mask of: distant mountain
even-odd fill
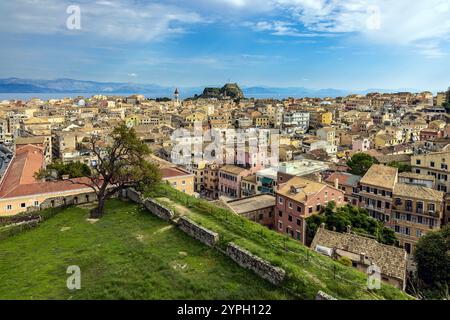
[[[78,94],[103,94],[107,95],[122,94],[142,94],[148,97],[172,97],[175,88],[162,86],[154,84],[123,83],[111,82],[101,82],[67,79],[66,78],[49,80],[12,78],[0,79],[0,93],[56,93]],[[353,93],[358,94],[365,94],[371,92],[381,92],[383,93],[405,91],[417,91],[412,89],[398,90],[374,89],[356,92],[355,91],[327,88],[329,89],[310,89],[302,87],[283,87],[248,86],[241,88],[245,97],[264,98],[308,97],[319,97],[317,98],[346,96]],[[212,87],[206,86],[204,87],[179,87],[181,98],[193,97],[195,95],[201,95],[205,87]],[[211,86],[220,88],[222,86]]]

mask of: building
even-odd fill
[[[217,199],[219,196],[219,166],[216,164],[210,164],[205,167],[204,173],[205,195],[208,198],[213,199]]]
[[[280,185],[275,193],[276,195],[276,210],[274,218],[275,229],[280,233],[286,234],[293,238],[305,243],[306,237],[305,233],[306,227],[306,219],[311,216],[320,212],[322,208],[326,206],[329,202],[334,202],[339,206],[344,204],[344,192],[326,184],[299,177],[295,177]]]
[[[376,240],[369,238],[360,236],[350,232],[343,233],[327,230],[323,226],[317,230],[311,245],[311,249],[322,253],[326,252],[331,254],[331,257],[338,259],[342,257],[346,257],[352,261],[352,266],[362,272],[367,273],[369,267],[379,270],[382,282],[393,286],[405,291],[407,274],[406,270],[407,264],[407,254],[403,249],[378,243]]]
[[[450,151],[443,152],[439,152],[420,155],[412,156],[411,159],[412,172],[419,174],[431,176],[435,178],[436,180],[435,188],[439,191],[442,191],[446,193],[450,191],[450,183],[449,170],[448,170],[450,163]]]
[[[326,141],[331,145],[336,145],[336,131],[334,128],[330,127],[325,127],[317,130],[317,136],[318,136],[320,140]]]
[[[433,189],[417,185],[411,185],[400,183],[396,183],[393,194],[394,199],[391,224],[395,231],[400,246],[405,249],[408,254],[413,253],[415,244],[419,240],[421,236],[431,231],[439,230],[441,226],[441,221],[444,216],[444,193]]]
[[[74,196],[85,193],[92,193],[93,189],[85,185],[77,184],[77,182],[84,183],[91,181],[85,178],[59,181],[43,181],[35,179],[35,175],[40,169],[45,168],[45,153],[43,148],[33,145],[25,145],[15,149],[15,154],[0,182],[0,215],[14,215],[39,206],[49,199],[53,198]],[[77,202],[75,198],[74,203]]]
[[[241,184],[242,178],[250,175],[251,173],[249,170],[239,167],[232,165],[226,165],[219,169],[219,195],[222,196],[233,199],[240,198],[241,194]]]
[[[413,253],[415,244],[421,236],[430,231],[439,229],[441,225],[441,221],[445,219],[444,204],[444,192],[440,192],[423,185],[429,184],[429,180],[424,179],[421,175],[415,175],[403,174],[401,178],[397,171],[399,169],[381,165],[373,165],[360,181],[360,207],[366,209],[372,217],[382,221],[388,227],[392,228],[396,233],[400,246],[404,247],[408,253]],[[405,183],[398,182],[403,180]]]
[[[189,195],[194,195],[195,190],[194,189],[194,185],[195,175],[185,170],[178,167],[168,167],[164,168],[160,168],[160,170],[162,181],[165,181],[173,187],[179,191],[183,192]]]
[[[361,179],[361,177],[353,174],[342,172],[333,172],[329,177],[325,179],[325,183],[341,190],[344,191],[344,201],[357,207],[359,203],[359,182]]]
[[[274,220],[275,200],[275,196],[265,194],[261,194],[257,195],[227,202],[226,204],[233,212],[250,220],[265,226],[269,228],[269,229],[273,229]]]
[[[246,177],[243,177],[241,181],[241,197],[248,197],[253,196],[260,192],[257,191],[258,186],[257,181],[257,175],[253,174]]]
[[[375,218],[385,223],[389,223],[391,214],[393,192],[395,185],[398,181],[398,170],[399,169],[381,165],[373,165],[360,181],[360,188],[359,195],[360,193],[359,203],[360,207],[366,209],[371,217]]]

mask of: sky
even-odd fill
[[[13,0],[0,2],[0,78],[15,77],[37,79],[68,78],[86,80],[116,82],[152,83],[167,86],[192,86],[217,85],[232,81],[244,86],[303,87],[315,89],[335,88],[353,90],[376,89],[392,89],[443,90],[450,86],[450,0],[172,0],[160,1],[128,0],[77,0]]]

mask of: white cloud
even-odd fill
[[[93,35],[117,39],[123,41],[141,41],[146,42],[160,39],[175,34],[186,32],[185,27],[194,24],[207,22],[200,15],[193,11],[180,8],[174,5],[155,3],[146,3],[127,0],[109,1],[103,0],[94,2],[85,0],[77,3],[81,9],[81,30],[72,31],[65,27],[68,16],[66,9],[71,3],[67,0],[24,0],[22,1],[1,1],[0,6],[2,17],[0,24],[0,31],[5,32],[40,34],[52,34],[56,33]]]
[[[273,8],[277,8],[287,13],[287,19],[291,22],[269,21],[265,20],[259,24],[260,30],[265,29],[272,34],[286,35],[290,34],[294,35],[292,21],[296,21],[311,32],[340,33],[353,33],[361,35],[372,42],[393,45],[409,45],[416,48],[422,53],[428,56],[438,57],[443,55],[439,48],[441,43],[450,40],[450,0],[418,0],[414,1],[408,0],[268,0]],[[249,5],[256,0],[243,0]]]

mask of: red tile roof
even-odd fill
[[[87,186],[76,184],[70,181],[62,181],[48,182],[38,181],[34,178],[34,174],[44,167],[45,163],[45,159],[42,148],[31,145],[27,145],[16,149],[16,154],[6,172],[0,188],[0,198],[6,198],[27,196],[41,194],[62,192],[88,188]],[[81,179],[75,179],[74,182],[90,182],[86,177]]]
[[[179,168],[173,167],[169,167],[171,168],[161,168],[160,171],[161,175],[163,179],[167,178],[171,178],[179,176],[183,176],[190,175],[192,174]]]

